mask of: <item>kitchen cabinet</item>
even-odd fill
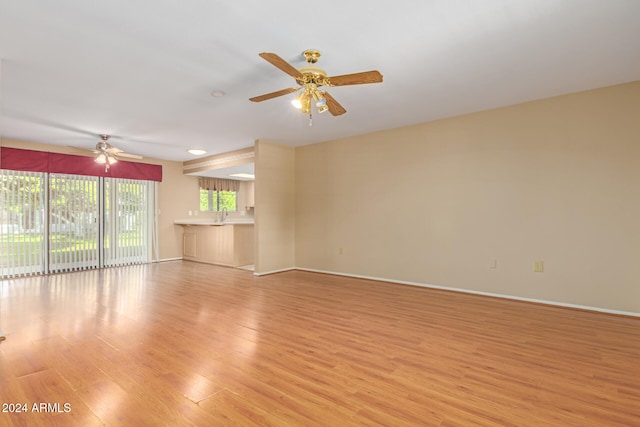
[[[247,182],[245,187],[247,192],[245,204],[247,208],[251,208],[255,206],[255,185],[253,181],[251,182]]]
[[[183,259],[226,266],[237,267],[254,264],[254,224],[217,224],[213,225],[201,224],[180,224],[184,226],[183,241]]]

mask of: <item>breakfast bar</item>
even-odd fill
[[[184,227],[183,240],[183,259],[191,261],[234,267],[250,265],[254,263],[254,226],[253,221],[243,220],[233,220],[221,222],[204,219],[185,219],[173,221],[174,223]]]

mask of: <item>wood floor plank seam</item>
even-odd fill
[[[246,271],[183,261],[15,279],[2,284],[2,324],[7,340],[0,344],[0,402],[21,401],[72,402],[71,414],[0,414],[0,426],[86,426],[99,425],[172,426],[231,425],[254,426],[390,425],[397,426],[640,426],[640,318],[360,279],[296,270],[257,277]]]

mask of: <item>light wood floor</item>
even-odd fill
[[[84,426],[114,425],[133,426],[315,425],[338,426],[361,425],[405,426],[640,426],[640,319],[297,271],[256,278],[248,271],[180,261],[157,264],[39,277],[0,282],[0,327],[8,339],[0,344],[0,403],[29,405],[26,413],[0,413],[0,426]],[[45,403],[62,412],[33,412],[33,404]]]

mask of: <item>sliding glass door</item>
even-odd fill
[[[46,234],[46,222],[45,173],[36,172],[0,171],[0,277],[7,277],[41,273],[45,272]]]
[[[99,267],[100,232],[99,227],[100,198],[99,183],[100,178],[86,176],[51,174],[49,178],[49,199],[48,268],[49,272],[55,272],[95,268]]]
[[[110,266],[149,262],[151,258],[151,241],[153,218],[153,182],[147,181],[105,178],[105,182],[104,261],[104,266]]]
[[[150,181],[72,175],[0,170],[0,277],[8,277],[55,272],[70,271],[150,262],[152,257],[152,235],[155,207],[155,183]]]

